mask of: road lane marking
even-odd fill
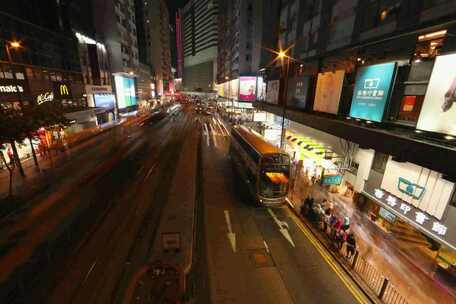
[[[288,224],[284,221],[280,221],[275,214],[270,208],[267,208],[268,211],[271,216],[272,217],[279,228],[280,233],[284,236],[284,238],[293,246],[291,247],[295,247],[295,245],[288,230],[289,229]]]
[[[209,134],[208,130],[207,125],[208,124],[204,123],[204,132],[206,139],[206,143],[208,147],[210,146],[209,137],[208,132]]]
[[[218,146],[216,138],[217,134],[217,133],[215,129],[211,123],[209,123],[209,127],[211,131],[212,136],[214,144],[217,149]]]
[[[266,242],[267,241],[263,240],[264,245],[267,252],[268,253],[270,253],[269,247]]]
[[[154,164],[149,170],[145,178],[146,179],[148,179],[150,175],[151,175],[157,164]]]
[[[96,259],[95,261],[91,266],[84,279],[83,283],[85,283],[88,278],[93,270],[97,262]]]
[[[232,248],[233,252],[236,252],[236,237],[235,233],[232,232],[232,228],[231,223],[229,212],[228,210],[224,210],[225,220],[227,225],[228,231],[227,236],[230,244]]]
[[[326,262],[332,269],[356,299],[360,303],[367,304],[371,302],[358,287],[354,284],[341,267],[334,259],[326,250],[323,246],[309,230],[303,223],[301,223],[299,218],[290,211],[286,210],[292,215],[290,216],[298,227],[304,234],[310,242],[317,250]]]

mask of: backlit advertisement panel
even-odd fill
[[[382,121],[385,108],[390,96],[390,92],[396,64],[395,62],[374,65],[361,68],[358,73],[354,90],[350,112],[351,117],[359,118],[378,122]]]
[[[274,104],[278,104],[279,93],[280,81],[278,80],[270,80],[267,85],[266,102]]]
[[[127,77],[116,75],[115,78],[116,91],[118,100],[118,109],[122,109],[137,105],[137,102],[135,92],[135,82],[134,78]]]
[[[418,120],[417,127],[419,129],[447,134],[456,135],[456,54],[438,56],[436,59],[419,118]]]
[[[257,83],[256,87],[257,91],[256,92],[257,96],[257,100],[261,101],[265,101],[266,97],[266,83],[264,80],[263,76],[258,76],[257,79]]]
[[[230,84],[230,93],[229,97],[233,99],[238,99],[239,89],[239,79],[234,79],[229,82]]]
[[[339,104],[344,78],[345,72],[342,70],[338,70],[334,72],[327,72],[318,74],[317,84],[315,98],[313,109],[316,111],[329,113],[334,114],[338,113]]]
[[[239,78],[239,100],[242,101],[255,101],[256,99],[256,94],[255,96],[256,88],[256,77],[252,76],[243,76]]]
[[[113,94],[94,94],[94,98],[95,104],[96,107],[100,107],[104,108],[108,110],[113,110],[115,107],[115,98]]]

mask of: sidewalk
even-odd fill
[[[57,170],[76,157],[89,146],[92,145],[94,140],[101,140],[106,138],[100,135],[108,135],[119,125],[112,125],[102,129],[84,131],[68,138],[68,148],[63,151],[56,149],[52,149],[47,156],[41,156],[37,154],[39,169],[35,165],[33,158],[29,158],[22,161],[25,177],[21,176],[18,167],[13,172],[13,194],[18,197],[24,200],[31,197],[53,183],[54,176]],[[9,188],[9,171],[5,169],[0,171],[0,201],[8,196]]]
[[[346,215],[350,217],[350,228],[356,238],[359,254],[362,259],[374,267],[375,271],[388,278],[398,292],[406,299],[408,303],[456,303],[456,298],[448,289],[430,275],[432,265],[428,262],[416,251],[414,263],[402,252],[397,243],[355,207],[351,199],[347,198],[340,194],[330,193],[318,184],[312,185],[302,176],[298,176],[295,186],[289,197],[298,213],[305,198],[312,195],[316,202],[320,202],[325,198],[331,200],[334,204],[334,211],[338,216],[342,216]],[[324,236],[324,232],[320,232],[320,236]],[[427,266],[428,271],[424,270]]]
[[[151,115],[151,113],[142,113],[141,115],[129,117],[118,122],[105,124],[100,128],[93,128],[81,131],[66,138],[68,148],[62,151],[56,148],[51,150],[47,156],[41,156],[37,153],[39,169],[36,166],[32,157],[22,160],[22,165],[25,173],[25,177],[21,176],[17,167],[15,169],[13,173],[13,194],[21,200],[26,200],[53,184],[54,180],[59,177],[54,176],[58,170],[62,168],[65,164],[75,159],[89,146],[96,144],[94,141],[101,141],[107,136],[114,136],[113,132],[123,132],[127,129],[135,125],[139,125],[145,122]],[[9,188],[9,172],[6,168],[0,171],[0,202],[8,196]]]

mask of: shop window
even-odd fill
[[[372,170],[376,171],[376,172],[384,174],[383,173],[385,172],[387,161],[388,163],[389,155],[381,153],[376,151],[374,157],[372,166]]]

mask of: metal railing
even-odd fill
[[[383,303],[388,304],[408,304],[407,300],[400,294],[395,286],[379,271],[361,256],[357,250],[350,260],[350,265],[353,270],[360,276],[367,285]]]

